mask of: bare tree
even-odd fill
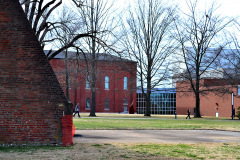
[[[231,32],[227,34],[231,36],[226,36],[226,38],[228,41],[229,42],[228,49],[225,50],[220,56],[217,60],[216,64],[219,66],[221,66],[223,69],[223,74],[224,74],[226,78],[231,79],[234,84],[238,83],[240,78],[240,49],[239,38],[240,28],[240,24],[236,18],[234,21],[233,31],[235,29],[235,32]]]
[[[200,77],[209,69],[213,66],[213,63],[227,44],[224,40],[222,40],[221,34],[228,24],[232,23],[232,20],[228,20],[220,16],[215,14],[215,12],[218,7],[214,1],[209,8],[204,11],[199,11],[197,7],[198,5],[197,0],[193,2],[186,0],[190,13],[184,13],[184,16],[176,22],[176,31],[175,38],[180,44],[182,58],[187,73],[183,75],[190,81],[191,88],[195,95],[196,103],[195,117],[201,117],[200,112],[200,92],[201,94],[200,85]],[[211,47],[215,48],[213,51]]]
[[[95,101],[96,83],[98,75],[99,69],[97,68],[98,64],[99,56],[103,56],[99,52],[108,52],[112,45],[109,45],[108,40],[111,36],[114,28],[112,19],[110,18],[111,12],[112,4],[107,1],[101,0],[83,0],[80,6],[76,4],[79,4],[75,1],[76,6],[77,5],[78,9],[83,25],[82,29],[84,32],[91,33],[92,36],[81,39],[79,42],[78,50],[79,48],[84,56],[85,61],[86,65],[86,78],[90,85],[91,93],[91,109],[90,116],[95,116]]]
[[[136,7],[129,7],[128,14],[129,12],[129,16],[127,19],[127,25],[123,25],[125,36],[123,40],[123,45],[125,46],[128,57],[138,62],[138,66],[137,75],[139,80],[141,84],[141,89],[145,96],[146,102],[146,107],[145,116],[150,116],[150,107],[151,103],[150,98],[151,90],[162,82],[168,78],[169,60],[167,60],[171,53],[176,49],[174,45],[174,41],[171,37],[170,32],[173,24],[176,11],[174,7],[170,7],[161,0],[146,0],[148,1],[136,0]],[[147,90],[144,89],[146,86]]]
[[[61,29],[63,25],[66,27],[73,21],[61,21],[58,19],[53,19],[52,16],[55,11],[62,5],[62,0],[19,0],[30,23],[35,34],[43,48],[47,45],[56,41],[59,41],[59,38],[56,33],[58,33]],[[90,32],[80,33],[74,35],[76,36],[72,36],[70,41],[53,52],[51,49],[47,55],[49,60],[50,60],[63,51],[67,48],[74,47],[75,42],[79,39],[85,37],[92,37],[92,35]],[[81,1],[79,1],[79,5],[81,5]]]
[[[75,13],[71,10],[65,5],[63,5],[61,10],[59,13],[58,11],[59,21],[61,24],[65,24],[68,22],[70,23],[67,25],[62,25],[56,33],[56,37],[58,37],[58,39],[55,43],[56,48],[61,48],[64,46],[65,46],[70,43],[78,30],[79,26],[81,26],[82,25],[78,23],[73,21],[75,18]],[[66,47],[63,52],[64,52],[65,56],[64,60],[65,64],[65,77],[66,75],[65,84],[66,89],[65,91],[68,101],[70,101],[69,94],[69,90],[71,82],[70,76],[72,71],[72,68],[69,69],[69,60],[68,49],[70,48]]]

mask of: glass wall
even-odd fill
[[[176,90],[172,88],[167,88],[169,89],[154,89],[151,94],[151,109],[150,107],[151,114],[175,114],[176,108]],[[137,94],[137,113],[139,114],[143,114],[145,113],[145,109],[146,103],[145,98],[141,91],[138,91]]]

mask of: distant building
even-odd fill
[[[150,113],[153,114],[165,114],[163,115],[170,114],[175,114],[176,108],[176,89],[174,88],[154,88],[156,89],[152,89],[152,92],[150,96],[151,98],[151,102]],[[137,92],[137,113],[139,114],[143,114],[145,113],[146,105],[146,101],[144,95],[141,90],[138,89]]]
[[[102,54],[98,53],[97,56],[97,67],[96,98],[96,109],[95,107],[96,112],[124,112],[128,113],[131,103],[136,113],[136,75],[137,63],[134,61],[132,61],[115,56],[107,54]],[[70,79],[69,82],[69,93],[70,99],[75,106],[78,102],[80,105],[80,112],[90,112],[91,94],[90,84],[88,71],[86,70],[88,62],[87,64],[84,58],[91,56],[88,54],[80,54],[76,56],[76,53],[72,52],[68,52],[68,70]],[[66,69],[65,53],[61,53],[53,59],[49,61],[63,89],[66,93]]]
[[[233,92],[234,93],[234,97],[233,99],[234,103],[234,107],[237,112],[237,109],[240,105],[240,86],[236,84],[235,83],[235,82],[228,79],[201,79],[200,82],[200,90],[205,92],[200,92],[200,112],[201,116],[225,117],[231,117],[232,111],[232,97],[231,93]],[[191,88],[190,82],[188,81],[178,81],[176,84],[176,110],[178,114],[182,115],[187,114],[188,107],[190,110],[192,115],[194,115],[195,111],[195,96]]]
[[[240,72],[239,68],[240,68],[238,64],[240,64],[239,58],[238,56],[240,52],[240,50],[234,49],[225,49],[221,50],[221,52],[214,62],[209,66],[208,66],[210,63],[215,57],[218,52],[218,49],[214,48],[209,48],[206,52],[206,53],[202,61],[202,62],[199,73],[200,73],[200,78],[203,79],[203,78],[208,79],[229,79],[227,78],[235,79],[239,79],[240,77]],[[196,72],[196,67],[194,59],[192,57],[188,58],[189,57],[186,58],[188,65],[188,71],[183,57],[180,50],[178,55],[177,53],[176,56],[174,60],[173,61],[174,66],[173,67],[173,73],[172,77],[173,87],[176,87],[176,82],[179,81],[183,81],[191,79],[196,79],[196,75],[195,70]],[[191,48],[187,48],[187,50],[190,54],[195,51]],[[207,70],[205,70],[206,68],[207,66]]]

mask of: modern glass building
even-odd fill
[[[171,114],[175,114],[176,108],[176,88],[155,88],[157,89],[153,89],[151,95],[151,106],[150,111],[151,109],[151,114],[166,114],[164,115]],[[137,90],[137,113],[139,114],[143,114],[145,113],[146,103],[144,95],[141,90]]]

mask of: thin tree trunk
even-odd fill
[[[93,61],[92,64],[92,77],[91,92],[91,96],[92,94],[91,99],[91,111],[89,116],[96,116],[95,113],[95,105],[96,107],[95,103],[95,99],[96,85],[95,87],[96,83],[96,77],[95,72],[96,74],[95,69],[96,69],[95,66],[95,61]]]
[[[200,112],[200,98],[199,93],[200,92],[196,93],[196,104],[195,117],[201,117]]]
[[[151,116],[150,113],[150,108],[151,104],[150,95],[151,94],[147,93],[146,98],[146,103],[147,107],[146,105],[146,111],[144,116]]]
[[[70,101],[69,94],[69,78],[68,67],[68,63],[67,50],[65,52],[65,67],[66,81],[66,97],[68,101]]]
[[[95,38],[96,37],[92,37],[92,60],[91,64],[92,68],[92,75],[91,79],[92,77],[91,84],[92,82],[91,87],[91,96],[92,94],[91,101],[91,111],[89,116],[96,116],[95,113],[95,95],[96,75],[95,76],[96,72],[95,61],[96,56],[95,49]],[[94,18],[94,0],[91,0],[91,24],[92,34],[93,36],[95,35],[94,32],[94,26],[93,22]]]
[[[91,101],[91,111],[89,116],[96,116],[95,113],[95,91],[92,91],[91,94],[92,95],[91,98],[92,96]]]
[[[150,96],[151,94],[151,81],[148,76],[147,85],[147,90],[146,99],[146,103],[147,107],[146,105],[146,111],[144,116],[152,116],[150,114],[151,100]]]
[[[196,88],[195,92],[196,104],[195,117],[201,117],[200,112],[200,93],[199,95],[200,91],[200,86],[199,85],[200,81],[199,70],[199,66],[197,66],[196,69]]]

